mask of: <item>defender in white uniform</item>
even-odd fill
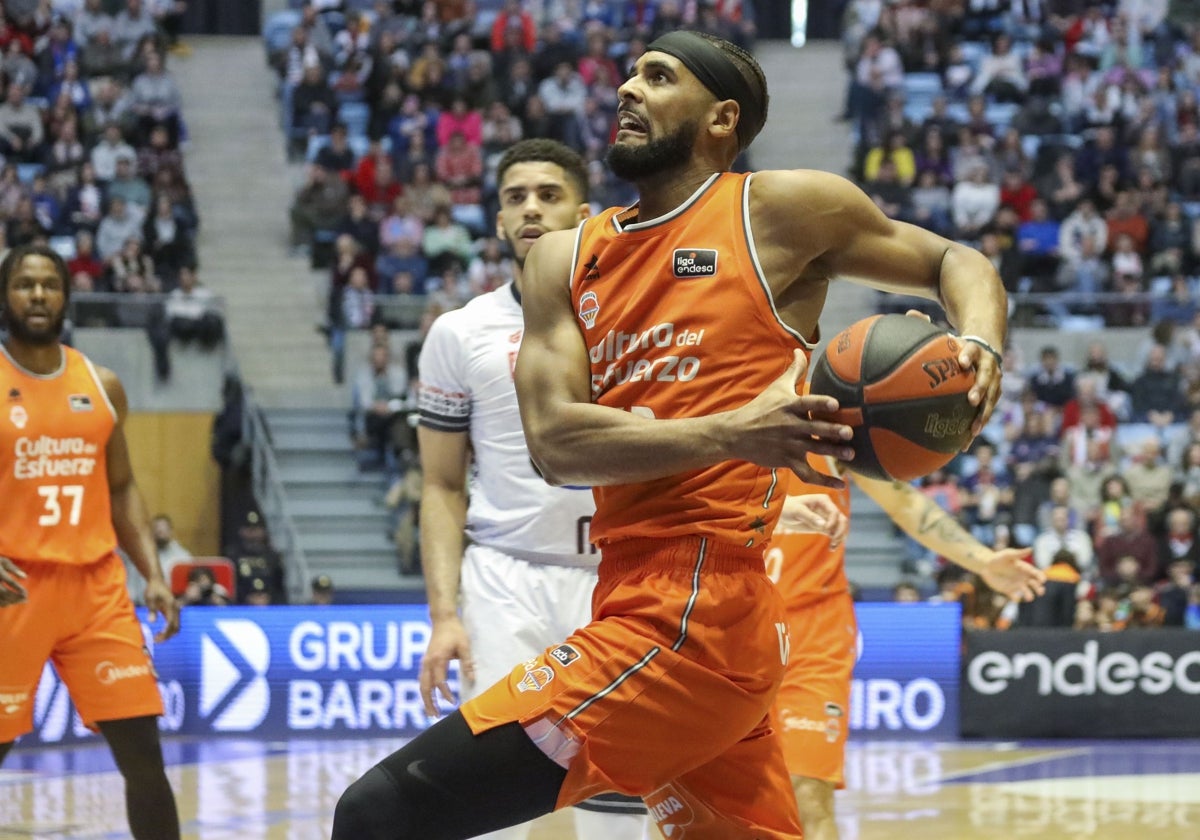
[[[521,266],[534,241],[545,232],[573,227],[588,216],[586,169],[576,153],[554,141],[532,140],[515,144],[502,158],[497,172],[501,205],[497,221],[498,236],[511,244],[515,255],[514,281],[438,318],[429,331],[420,356],[419,437],[422,467],[421,546],[433,632],[421,668],[421,688],[427,711],[436,715],[435,692],[454,702],[447,676],[450,660],[460,660],[462,699],[468,699],[508,674],[519,662],[536,656],[589,621],[599,555],[589,543],[588,528],[594,508],[590,488],[557,488],[547,485],[532,465],[521,424],[513,374],[523,332],[520,287]],[[646,823],[641,801],[613,794],[591,799],[574,809],[579,840],[641,840]],[[529,835],[528,824],[485,835],[490,838],[521,840]]]

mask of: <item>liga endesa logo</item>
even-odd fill
[[[215,731],[249,731],[255,729],[266,718],[270,705],[270,693],[266,675],[270,665],[270,648],[267,636],[258,624],[248,619],[225,619],[214,621],[213,630],[201,635],[201,693],[199,706],[200,716],[210,720]]]
[[[1148,695],[1162,695],[1174,690],[1191,695],[1200,695],[1200,650],[1187,651],[1177,658],[1164,651],[1150,651],[1139,658],[1126,651],[1113,651],[1101,657],[1099,641],[1087,640],[1082,651],[1066,653],[1053,659],[1045,653],[1035,651],[1014,653],[987,651],[978,654],[969,663],[966,672],[967,682],[974,691],[986,695],[997,695],[1007,690],[1014,683],[1029,678],[1036,679],[1036,693],[1041,696],[1056,694],[1071,697],[1097,695],[1122,696],[1136,690]]]

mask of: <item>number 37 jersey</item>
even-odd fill
[[[23,369],[0,345],[0,555],[19,561],[89,564],[115,551],[117,541],[112,523],[107,471],[106,448],[117,417],[91,361],[75,350],[63,346],[63,362],[56,372],[42,376]]]

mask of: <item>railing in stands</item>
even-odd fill
[[[167,304],[170,299],[170,293],[100,292],[72,292],[68,306],[68,317],[73,325],[81,327],[145,328],[164,318]],[[217,312],[225,313],[225,300],[219,296],[213,296],[207,299]]]
[[[272,545],[280,554],[284,566],[286,591],[290,603],[305,603],[308,593],[309,567],[288,502],[273,449],[270,434],[261,408],[254,398],[252,391],[246,389],[243,416],[243,440],[251,449],[252,490],[270,535]]]

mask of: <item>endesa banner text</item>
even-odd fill
[[[1200,737],[1200,655],[1196,634],[1170,629],[1096,633],[1028,629],[1003,632],[968,633],[963,672],[962,735],[993,738],[1064,737]]]
[[[281,738],[355,734],[411,736],[429,726],[418,692],[419,664],[431,634],[425,605],[191,608],[184,612],[180,634],[162,645],[154,645],[149,627],[143,626],[166,709],[159,728],[170,733]],[[959,619],[958,606],[858,604],[859,660],[854,672],[849,727],[874,737],[951,737],[957,732]],[[35,700],[34,732],[21,739],[22,745],[59,744],[95,737],[83,727],[53,668],[47,665]],[[458,674],[454,668],[450,682],[456,691]]]

